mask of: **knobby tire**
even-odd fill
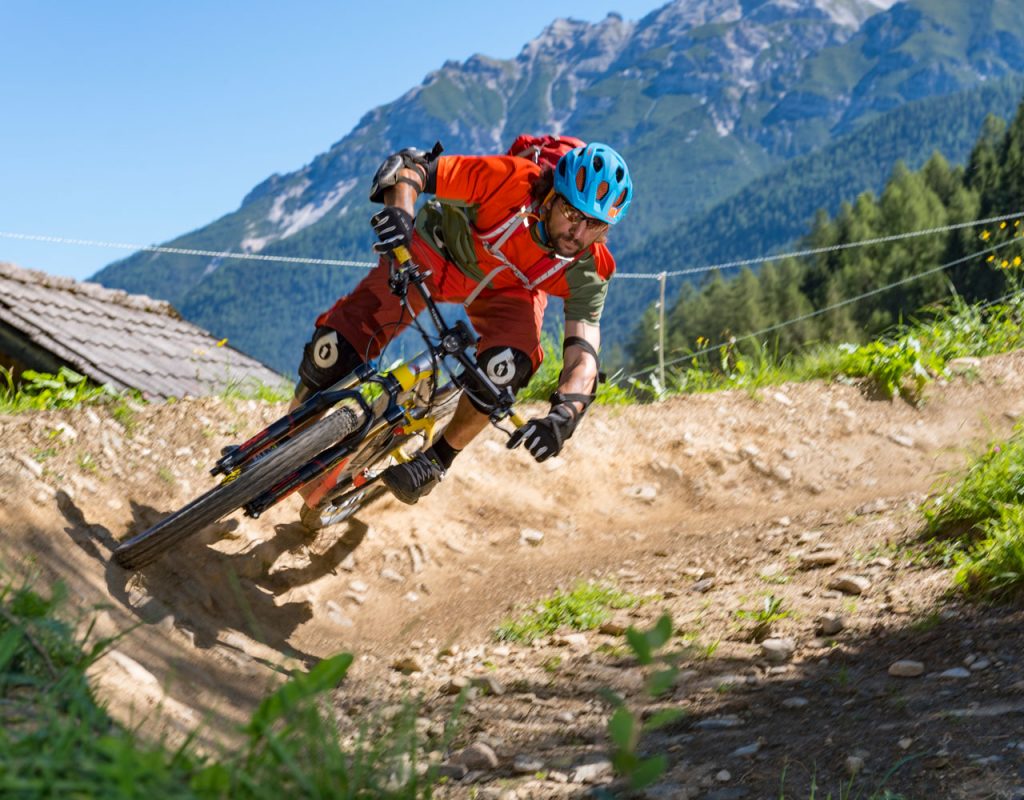
[[[217,486],[143,532],[121,543],[112,556],[117,564],[127,569],[139,569],[150,564],[167,551],[185,539],[254,499],[315,456],[357,430],[360,423],[360,415],[351,408],[341,407],[333,413],[314,423],[290,440],[272,450],[240,473],[235,479]]]
[[[384,432],[376,437],[369,439],[361,445],[361,451],[354,456],[347,469],[338,477],[346,477],[385,458],[392,449],[403,444],[404,438],[395,439],[389,432]],[[352,500],[342,513],[331,516],[331,525],[335,525],[348,519],[368,506],[374,501],[387,493],[387,489],[378,481],[362,491],[362,496]],[[453,391],[436,402],[432,407],[431,414],[441,426],[440,434],[453,416],[462,391]],[[329,496],[318,506],[326,511],[335,504]],[[425,408],[425,403],[418,396],[415,408]],[[420,446],[411,455],[424,449]]]

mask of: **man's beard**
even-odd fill
[[[572,257],[577,255],[582,249],[582,243],[570,235],[563,235],[552,239],[552,247],[559,256],[566,257]]]

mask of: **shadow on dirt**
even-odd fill
[[[319,657],[295,649],[288,640],[297,628],[314,616],[310,603],[304,600],[279,603],[275,598],[335,570],[363,541],[368,527],[352,519],[339,537],[322,552],[313,550],[309,533],[298,523],[276,525],[274,537],[238,553],[224,553],[207,545],[234,536],[239,523],[231,519],[206,528],[145,569],[133,574],[114,564],[109,557],[119,542],[105,526],[90,523],[69,495],[59,491],[56,502],[67,523],[64,532],[83,551],[102,565],[109,596],[145,624],[157,624],[169,619],[175,627],[190,632],[197,648],[218,646],[242,649],[240,641],[232,641],[231,631],[238,631],[282,655],[302,661],[307,667],[316,663]],[[143,529],[165,515],[150,507],[132,502],[131,532]],[[284,669],[267,654],[247,653],[273,669]],[[270,570],[286,554],[291,565],[275,571]]]
[[[511,680],[498,695],[485,695],[474,702],[473,718],[491,719],[505,715],[517,721],[525,714],[532,720],[531,752],[547,763],[580,765],[609,746],[607,726],[594,721],[594,701],[610,716],[609,689],[626,698],[626,706],[646,721],[668,708],[683,712],[675,723],[641,734],[640,754],[666,757],[666,770],[653,797],[728,800],[828,798],[847,800],[906,800],[929,797],[960,800],[1024,800],[1024,610],[1010,607],[978,607],[952,603],[921,617],[859,633],[845,632],[800,663],[770,664],[759,659],[717,657],[683,663],[674,691],[653,700],[646,693],[635,661],[627,657],[596,659],[586,652],[550,665],[550,679]],[[918,678],[891,677],[887,669],[900,658],[923,662],[926,673]],[[861,767],[851,767],[850,759],[860,759]],[[614,797],[634,797],[624,789]]]

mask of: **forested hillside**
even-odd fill
[[[865,341],[954,291],[971,301],[998,297],[1018,281],[1019,249],[1015,246],[974,257],[969,256],[1021,236],[1021,222],[1012,220],[1004,223],[828,252],[799,261],[790,259],[764,265],[757,273],[748,267],[728,278],[712,271],[700,286],[686,284],[668,313],[666,350],[672,357],[699,349],[700,344],[742,336],[892,284],[900,284],[860,302],[851,303],[745,343],[746,348],[764,345],[781,356],[813,341]],[[844,204],[836,215],[819,212],[810,233],[798,245],[805,249],[827,248],[993,216],[1024,212],[1024,103],[1009,126],[997,117],[989,117],[965,167],[955,167],[937,153],[917,172],[899,162],[880,196],[868,191]],[[655,308],[649,308],[630,348],[635,362],[650,363],[657,338]],[[935,270],[942,265],[963,260],[949,269]]]
[[[893,166],[901,160],[910,169],[919,169],[936,151],[953,165],[966,164],[988,115],[1010,119],[1024,93],[1024,78],[1014,75],[969,91],[910,103],[887,114],[855,133],[843,136],[819,152],[796,158],[771,174],[754,180],[735,195],[702,215],[681,220],[678,227],[652,238],[643,246],[614,249],[624,271],[657,272],[693,269],[707,265],[754,258],[786,249],[805,236],[820,209],[835,215],[843,202],[865,191],[880,192],[892,174]],[[651,281],[619,283],[611,294],[604,330],[609,342],[626,342],[635,331],[638,318],[656,298],[658,285]],[[682,283],[701,283],[700,275],[672,279],[669,284],[670,297],[681,291]]]

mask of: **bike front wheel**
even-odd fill
[[[429,444],[421,434],[396,434],[389,430],[365,441],[344,470],[333,477],[340,483],[353,474],[364,471],[377,476],[387,467],[396,462],[394,456],[400,448],[406,460],[425,448]],[[304,522],[311,530],[318,530],[344,522],[374,501],[387,493],[386,486],[375,480],[368,485],[339,492],[328,493],[326,498],[318,504],[315,511],[306,512]],[[454,414],[462,392],[450,383],[431,398],[417,397],[411,407],[411,415],[415,418],[429,416],[436,426],[434,441],[444,430]]]
[[[139,569],[148,565],[185,539],[254,499],[320,453],[359,429],[362,415],[354,409],[344,406],[310,426],[289,440],[259,457],[236,476],[229,476],[220,484],[146,530],[121,543],[113,554],[113,561],[127,569]]]

